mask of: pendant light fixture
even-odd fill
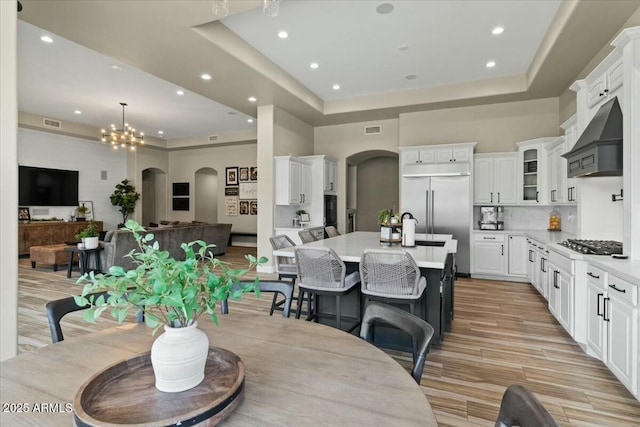
[[[127,104],[121,102],[122,110],[122,126],[119,130],[113,123],[109,132],[102,128],[102,142],[109,142],[114,149],[118,149],[118,147],[124,148],[128,147],[133,151],[135,148],[136,144],[144,144],[144,133],[136,134],[136,130],[127,123],[125,121],[125,114],[124,110]]]

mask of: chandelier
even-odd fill
[[[144,144],[144,133],[136,134],[136,130],[127,123],[125,121],[125,116],[124,109],[127,104],[121,102],[122,110],[122,128],[118,129],[117,130],[116,125],[112,124],[109,133],[104,129],[101,130],[102,134],[102,142],[109,142],[114,149],[130,147],[131,151],[135,150],[135,144]]]
[[[279,8],[280,0],[263,0],[263,11],[265,15],[272,17],[277,17],[279,12]],[[229,12],[228,7],[228,0],[213,0],[213,13],[217,16],[222,18],[227,16]]]

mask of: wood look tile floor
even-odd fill
[[[441,346],[434,346],[427,358],[421,386],[434,411],[441,426],[494,426],[503,391],[509,384],[520,383],[533,391],[562,426],[640,426],[640,404],[601,362],[585,355],[548,311],[546,302],[530,284],[470,279],[459,279],[455,285],[455,319]],[[51,340],[44,308],[47,301],[80,292],[80,285],[74,284],[79,274],[76,269],[71,279],[66,279],[66,269],[54,273],[49,265],[31,269],[29,259],[19,259],[19,352],[25,352],[50,344]],[[105,315],[94,325],[82,321],[80,312],[66,316],[62,326],[66,339],[114,326],[115,322]],[[266,295],[258,299],[249,294],[240,301],[231,301],[230,310],[268,313],[271,298]],[[221,258],[236,265],[244,265],[243,255],[255,249],[231,246]],[[387,352],[409,370],[412,363],[410,354],[389,351]],[[261,274],[264,279],[275,277]]]

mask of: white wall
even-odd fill
[[[126,168],[125,154],[122,150],[114,151],[105,144],[83,139],[20,128],[18,132],[18,161],[20,165],[79,171],[78,196],[80,201],[93,201],[93,219],[104,221],[104,229],[114,229],[121,220],[121,215],[117,208],[110,203],[109,197],[112,193],[116,184],[126,177]],[[66,206],[62,207],[34,207],[49,212],[33,216],[39,218],[55,217],[68,219],[73,208]],[[106,171],[107,176],[105,180],[100,179],[102,171]]]
[[[0,1],[0,65],[0,155],[0,219],[0,362],[17,355],[18,273],[17,259],[18,253],[18,227],[17,220],[18,194],[17,139],[17,46],[17,9],[15,1]]]
[[[195,172],[203,168],[211,168],[217,172],[219,183],[217,194],[217,213],[218,223],[232,223],[232,231],[256,233],[257,229],[257,216],[245,215],[227,216],[225,210],[225,197],[224,193],[226,174],[226,167],[249,167],[257,165],[256,143],[245,144],[216,147],[189,149],[172,151],[168,153],[169,172],[168,185],[170,189],[173,182],[189,182],[191,190],[190,211],[173,211],[171,197],[168,197],[168,214],[166,218],[170,220],[189,221],[195,220],[195,198],[199,196],[193,190],[195,186]],[[260,169],[258,169],[258,180],[262,179]]]

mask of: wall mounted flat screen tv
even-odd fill
[[[78,171],[64,170],[25,166],[19,166],[19,204],[22,206],[78,206]]]

